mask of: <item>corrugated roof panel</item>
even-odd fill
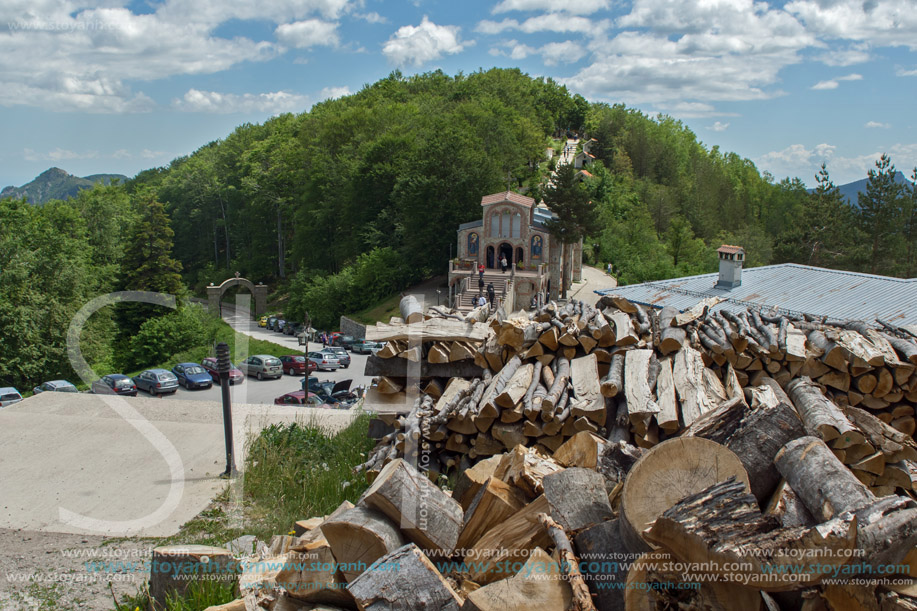
[[[714,273],[621,287],[596,292],[600,294],[617,294],[636,302],[659,307],[672,306],[682,310],[692,306],[704,297],[719,296],[727,299],[714,309],[742,310],[750,305],[762,308],[776,308],[794,313],[802,313],[842,320],[860,320],[871,322],[878,318],[897,324],[917,324],[917,279],[903,279],[827,269],[788,263],[747,269],[742,271],[742,284],[730,290],[713,288],[719,277]]]

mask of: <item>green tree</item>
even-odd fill
[[[572,164],[563,164],[557,170],[553,180],[544,188],[544,202],[556,216],[548,222],[548,232],[561,243],[561,265],[562,269],[561,296],[566,299],[566,291],[571,281],[570,271],[566,263],[566,247],[598,232],[600,228],[598,212],[590,197],[586,187],[576,179],[576,170]]]
[[[901,185],[895,181],[896,170],[888,154],[883,154],[875,164],[875,168],[869,170],[867,183],[865,192],[861,192],[858,197],[860,226],[868,238],[870,246],[869,269],[871,273],[889,273],[894,264],[894,258],[890,256],[896,246],[894,239],[898,231],[898,224],[901,220],[903,199]]]
[[[913,278],[917,269],[917,166],[912,172],[910,184],[906,187],[902,203],[902,218],[901,231],[905,244],[905,252],[903,274],[904,278]]]

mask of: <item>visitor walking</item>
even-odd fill
[[[488,300],[491,306],[494,307],[495,301],[495,289],[493,283],[489,283],[487,286],[487,294]]]
[[[484,279],[483,274],[479,276],[478,284],[479,288],[479,293],[483,291],[485,287],[485,283]]]

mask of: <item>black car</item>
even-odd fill
[[[102,377],[91,384],[91,392],[94,394],[103,394],[127,396],[138,396],[137,387],[131,378],[122,374],[111,374]]]
[[[345,405],[351,405],[359,400],[359,397],[354,393],[350,391],[352,380],[344,380],[336,383],[328,380],[320,382],[317,378],[309,377],[308,392],[313,393],[321,398],[327,403],[341,403]],[[303,378],[302,384],[304,391],[306,384],[306,378]]]

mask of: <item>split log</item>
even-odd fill
[[[601,391],[597,366],[596,356],[591,354],[570,361],[570,376],[571,382],[577,402],[571,406],[571,412],[573,416],[587,418],[598,426],[605,426],[606,416],[605,402]]]
[[[560,358],[557,362],[557,371],[553,383],[544,399],[542,401],[542,413],[553,411],[560,399],[561,394],[565,389],[570,377],[570,364],[568,359],[564,358]]]
[[[463,511],[467,510],[479,490],[493,475],[503,456],[494,456],[478,462],[468,469],[461,470],[458,477],[454,488],[452,497],[461,505]]]
[[[536,450],[519,445],[510,452],[504,454],[493,473],[493,476],[519,488],[531,498],[544,494],[543,480],[546,476],[563,468],[553,459],[543,457]]]
[[[621,507],[621,531],[629,551],[634,552],[648,548],[642,536],[644,529],[666,510],[684,497],[697,493],[711,485],[734,476],[748,488],[750,482],[740,459],[724,446],[700,437],[673,438],[659,444],[642,457],[631,469],[624,484]]]
[[[666,355],[679,350],[685,342],[687,337],[685,331],[681,327],[673,326],[672,323],[678,312],[674,307],[668,306],[663,308],[659,315],[660,337],[658,348],[661,354]]]
[[[645,432],[652,417],[660,411],[659,407],[654,398],[649,382],[650,363],[654,356],[652,350],[644,349],[627,351],[625,359],[625,395],[631,422],[641,434]]]
[[[611,316],[611,322],[615,329],[615,336],[614,345],[622,347],[635,344],[640,340],[634,329],[632,319],[625,312],[617,312]]]
[[[455,362],[436,364],[432,364],[426,361],[420,361],[419,377],[423,378],[436,377],[453,378],[451,377],[477,378],[482,376],[484,369],[470,361],[465,360]],[[379,358],[378,353],[367,358],[364,374],[369,377],[384,376],[399,378],[404,378],[408,377],[407,359],[393,358],[385,359]]]
[[[501,391],[496,395],[495,400],[496,404],[502,407],[511,409],[517,405],[525,395],[532,383],[535,366],[529,363],[518,367]],[[522,415],[520,410],[519,417]]]
[[[703,373],[705,369],[701,353],[687,345],[676,354],[673,370],[676,391],[681,402],[681,408],[684,425],[688,426],[703,414],[715,407],[715,402],[707,393]]]
[[[913,341],[905,340],[883,332],[881,335],[894,349],[899,355],[901,360],[917,365],[917,344]]]
[[[468,552],[465,557],[474,561],[469,564],[469,577],[478,584],[488,584],[513,574],[512,567],[518,560],[524,562],[529,553],[537,547],[546,548],[552,543],[546,530],[537,520],[538,514],[549,512],[547,500],[543,496],[539,496],[506,520],[487,531]]]
[[[385,609],[393,611],[412,611],[418,609],[437,609],[445,611],[460,611],[461,599],[432,563],[416,545],[408,544],[381,558],[359,577],[348,585],[347,589],[356,601],[360,609]]]
[[[417,543],[427,550],[441,550],[446,553],[454,549],[463,523],[462,509],[460,505],[407,462],[399,458],[385,466],[373,483],[362,495],[358,504],[376,509],[397,524],[408,539]]]
[[[576,551],[581,558],[590,557],[590,561],[582,563],[583,573],[586,582],[594,593],[596,608],[600,611],[625,611],[624,596],[624,587],[627,577],[627,562],[618,561],[618,554],[624,547],[619,528],[619,519],[613,519],[584,530],[575,536],[574,543]]]
[[[843,350],[834,342],[829,340],[821,330],[813,330],[808,335],[808,343],[817,353],[823,363],[835,369],[846,373],[848,370],[847,360]]]
[[[765,510],[765,514],[776,518],[784,528],[807,527],[817,526],[818,522],[801,500],[785,480],[781,480]]]
[[[678,431],[681,427],[679,420],[679,408],[676,398],[675,385],[671,358],[659,360],[660,369],[657,376],[655,393],[659,411],[656,415],[657,425],[668,434]]]
[[[218,579],[224,583],[236,581],[237,573],[229,568],[236,565],[231,551],[218,547],[199,545],[171,545],[155,547],[152,552],[151,571],[149,582],[149,592],[151,599],[164,607],[168,597],[183,596],[190,585],[205,580]]]
[[[543,481],[545,497],[549,504],[551,517],[567,531],[579,531],[613,518],[614,514],[608,500],[604,477],[592,469],[572,467],[546,476]]]
[[[341,566],[341,570],[347,582],[352,582],[370,565],[383,556],[401,547],[406,543],[397,527],[382,514],[374,510],[363,507],[355,507],[334,518],[330,518],[321,524],[321,531],[331,547],[334,558]]]
[[[710,310],[718,304],[723,301],[723,298],[717,297],[708,297],[699,302],[687,310],[676,315],[673,321],[673,325],[678,326],[683,326],[707,315]]]
[[[503,445],[503,449],[510,450],[519,445],[525,445],[527,441],[526,437],[523,432],[521,423],[515,423],[509,424],[502,422],[498,422],[493,424],[490,430],[493,439],[498,441]]]
[[[535,609],[551,610],[556,609],[568,609],[572,600],[572,592],[570,586],[562,577],[561,567],[542,548],[535,548],[525,563],[513,577],[498,581],[477,589],[469,593],[461,611],[499,611]]]
[[[496,478],[490,478],[480,489],[469,505],[464,517],[464,526],[458,540],[457,547],[461,549],[471,548],[488,530],[504,521],[519,511],[525,504],[524,494],[518,489]]]
[[[452,341],[449,356],[449,362],[453,362],[471,359],[474,359],[475,350],[473,344],[465,341]]]
[[[607,441],[593,432],[584,431],[576,434],[560,446],[553,454],[552,458],[564,467],[578,467],[595,470],[598,464],[599,458]]]

